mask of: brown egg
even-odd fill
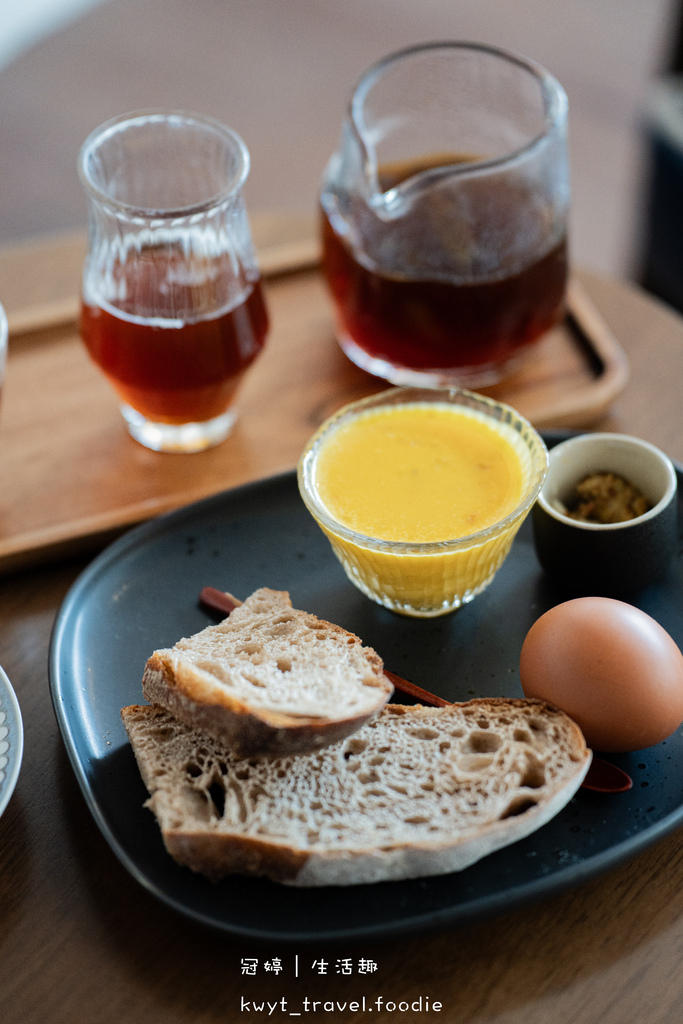
[[[525,638],[520,655],[520,680],[526,697],[542,698],[558,706],[573,718],[582,730],[589,746],[599,751],[630,751],[650,746],[668,737],[683,721],[683,655],[667,631],[644,612],[624,602],[600,597],[587,597],[569,601],[552,608],[536,621]]]

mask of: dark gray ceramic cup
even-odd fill
[[[534,541],[539,561],[545,571],[575,594],[625,597],[659,580],[666,574],[678,545],[677,502],[677,476],[671,460],[655,446],[638,438],[612,433],[596,433],[573,436],[551,449],[549,471],[532,513]],[[623,523],[604,524],[576,521],[565,513],[576,483],[591,472],[613,472],[627,479],[643,493],[652,507],[646,514]]]

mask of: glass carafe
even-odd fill
[[[326,168],[321,193],[324,271],[335,307],[338,339],[347,355],[361,367],[394,383],[436,387],[490,385],[504,378],[562,314],[567,276],[567,223],[570,196],[567,151],[567,99],[555,78],[531,60],[485,46],[463,43],[438,43],[411,48],[381,60],[362,77],[351,99],[338,148]]]

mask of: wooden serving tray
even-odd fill
[[[131,525],[226,488],[293,468],[309,436],[325,417],[345,403],[380,390],[387,385],[350,364],[335,342],[329,300],[317,269],[318,251],[311,220],[267,214],[252,217],[252,228],[264,275],[271,322],[266,348],[247,375],[239,397],[239,420],[231,436],[215,449],[192,455],[155,453],[142,447],[127,434],[112,391],[88,358],[78,336],[76,324],[79,282],[85,244],[82,234],[58,237],[0,251],[0,296],[10,320],[10,350],[0,412],[0,572],[6,572],[82,550],[92,550]],[[567,320],[543,339],[526,366],[504,384],[487,392],[515,406],[538,427],[588,427],[600,417],[628,381],[627,358],[578,283],[571,282]]]

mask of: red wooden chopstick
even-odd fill
[[[391,672],[385,668],[384,673],[398,691],[403,694],[414,698],[427,705],[437,707],[443,707],[450,706],[451,702],[431,693]]]
[[[213,587],[207,586],[202,588],[199,599],[202,604],[211,609],[229,615],[235,608],[239,606],[242,602],[228,593]]]

